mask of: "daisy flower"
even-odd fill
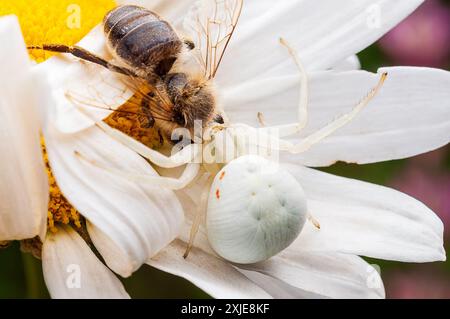
[[[364,164],[413,156],[445,145],[449,142],[448,71],[420,68],[384,68],[377,74],[358,70],[359,64],[353,55],[377,40],[414,10],[422,1],[330,1],[291,0],[282,2],[266,1],[246,1],[238,27],[215,79],[230,126],[258,127],[258,113],[272,125],[292,123],[298,111],[299,86],[303,97],[308,94],[308,119],[305,129],[282,143],[288,148],[325,127],[336,117],[355,110],[354,105],[374,87],[383,73],[389,73],[389,77],[370,105],[343,127],[309,146],[300,154],[281,153],[281,165],[288,176],[302,187],[308,208],[318,222],[306,223],[297,239],[286,249],[266,261],[244,265],[232,263],[218,256],[210,246],[205,225],[200,225],[194,247],[187,259],[183,256],[197,209],[204,201],[200,195],[210,192],[208,172],[193,163],[188,164],[178,179],[176,166],[182,166],[184,154],[167,157],[151,148],[156,140],[133,127],[135,122],[117,113],[95,126],[92,118],[102,119],[109,114],[103,110],[81,111],[66,92],[90,93],[95,84],[108,82],[103,99],[105,104],[118,106],[131,95],[117,76],[104,73],[70,57],[54,57],[33,68],[29,81],[29,95],[18,95],[20,76],[15,84],[7,74],[11,84],[1,96],[20,96],[1,103],[15,116],[5,131],[12,134],[33,129],[28,123],[41,123],[50,167],[61,192],[83,217],[90,239],[110,269],[122,276],[128,276],[145,262],[152,266],[185,278],[215,297],[222,298],[318,297],[361,298],[385,297],[379,273],[359,256],[411,262],[425,262],[446,260],[442,242],[443,224],[431,210],[413,198],[388,188],[330,175],[313,169],[342,161]],[[56,226],[63,230],[45,235],[45,183],[44,166],[40,157],[38,126],[20,142],[6,137],[2,143],[14,149],[11,159],[19,159],[2,169],[9,180],[23,175],[21,189],[30,190],[25,195],[8,185],[7,209],[1,211],[13,233],[1,232],[0,240],[24,239],[40,235],[44,243],[42,252],[45,278],[53,297],[78,297],[67,287],[64,275],[66,265],[79,264],[89,278],[86,297],[102,290],[94,268],[102,269],[109,282],[116,283],[112,274],[95,258],[81,258],[66,246],[76,247],[85,254],[92,254],[79,236],[67,226]],[[4,36],[17,45],[3,50],[6,69],[21,68],[26,76],[29,72],[17,26],[11,18],[5,19]],[[157,12],[180,30],[193,1],[148,1],[133,2]],[[105,40],[100,28],[95,28],[79,43],[82,47],[106,57]],[[307,70],[301,77],[278,40],[281,36],[289,40]],[[158,169],[162,178],[139,154],[167,169]],[[25,106],[36,106],[36,115],[17,111]],[[78,218],[69,217],[69,224],[76,230]],[[22,209],[24,196],[34,210]],[[41,200],[36,208],[36,191],[40,190]],[[117,284],[111,291],[122,292]],[[115,100],[119,91],[123,101]],[[166,188],[180,189],[175,194]],[[22,98],[30,100],[18,106]],[[32,228],[29,219],[37,220]],[[81,160],[79,154],[92,163]],[[33,155],[22,156],[25,151]]]
[[[55,123],[47,115],[57,116],[50,97],[46,96],[52,89],[47,86],[53,78],[48,80],[39,73],[39,65],[31,66],[17,19],[12,16],[1,17],[0,34],[2,41],[9,44],[0,49],[3,60],[0,73],[2,77],[1,110],[6,122],[2,129],[1,149],[6,153],[1,172],[1,180],[0,241],[21,240],[24,249],[42,257],[44,277],[51,296],[55,298],[116,298],[129,297],[111,269],[125,278],[175,238],[183,221],[182,207],[172,191],[153,187],[144,187],[84,166],[73,155],[74,148],[105,160],[111,166],[111,156],[120,155],[113,160],[122,169],[148,174],[151,169],[144,160],[94,127],[75,134],[68,134],[55,128]],[[48,2],[10,1],[2,9],[1,14],[15,13],[21,17],[22,26],[28,43],[39,43],[51,41],[73,44],[90,29],[100,22],[106,12],[116,5],[110,1],[101,1],[94,6],[90,1],[76,1],[79,7],[86,17],[82,24],[84,31],[79,29],[68,30],[66,10],[74,1],[59,1]],[[50,65],[60,65],[67,71],[65,80],[55,79],[62,85],[74,79],[80,71],[80,65],[70,71],[69,63],[63,59],[55,58],[47,61]],[[90,243],[102,243],[96,248],[108,263],[109,269],[100,261],[83,238]],[[70,205],[77,200],[66,195],[70,190],[60,191],[61,184],[74,190],[73,195],[85,204]],[[43,61],[48,57],[39,52],[32,52],[32,58],[37,61]],[[40,129],[44,137],[46,152],[42,158]],[[36,25],[47,27],[39,30]]]

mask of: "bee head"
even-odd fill
[[[215,112],[216,110],[215,106],[216,102],[211,85],[207,82],[205,83],[194,79],[190,79],[183,73],[176,73],[172,74],[169,74],[166,79],[166,85],[169,96],[173,103],[173,121],[182,127],[193,128],[196,120],[202,121],[203,127],[207,126],[210,122],[219,120],[223,122]]]

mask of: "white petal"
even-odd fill
[[[178,238],[186,243],[189,242],[191,227],[196,214],[198,213],[198,208],[200,204],[198,197],[202,190],[200,186],[201,185],[198,180],[193,183],[184,189],[177,192],[177,196],[181,203],[183,207],[185,214],[185,221],[182,229]],[[202,222],[197,233],[195,241],[195,246],[200,249],[207,253],[218,257],[213,250],[208,241],[207,236],[206,228],[203,222]]]
[[[182,258],[186,246],[177,240],[156,256],[147,262],[148,264],[163,271],[182,277],[191,282],[215,298],[230,298],[234,299],[239,298],[270,298],[270,296],[255,284],[238,271],[231,265],[224,261],[211,255],[206,253],[199,249],[193,249],[187,259]]]
[[[311,252],[303,250],[299,250],[294,246],[263,263],[248,266],[236,265],[239,271],[274,298],[300,298],[304,299],[333,297],[334,298],[375,298],[384,297],[384,291],[382,282],[377,272],[360,258],[355,256],[340,254],[332,251],[318,252]],[[215,260],[221,260],[209,247],[205,230],[201,228],[195,242],[196,247],[201,247],[202,256],[209,256]],[[195,209],[195,200],[186,197],[186,191],[180,199],[186,211],[187,219],[189,221],[189,211]],[[195,258],[190,255],[186,261],[197,262]],[[183,233],[189,234],[189,227],[186,227]],[[191,185],[195,198],[196,187]],[[183,240],[187,241],[188,237],[183,235]],[[178,255],[184,253],[181,248]]]
[[[349,57],[335,65],[332,69],[336,71],[346,71],[357,70],[361,69],[361,64],[359,59],[357,55],[353,55]]]
[[[359,257],[351,255],[326,253],[321,253],[295,252],[290,249],[288,249],[278,255],[262,263],[241,267],[243,268],[261,273],[273,278],[280,280],[288,284],[313,293],[332,298],[385,298],[384,289],[381,278],[376,270]]]
[[[296,74],[295,66],[285,49],[279,43],[279,38],[283,37],[297,49],[304,64],[308,70],[324,70],[332,67],[349,56],[362,50],[374,42],[408,15],[420,4],[423,0],[404,0],[395,2],[382,0],[344,0],[340,1],[330,0],[288,0],[282,1],[262,0],[245,1],[242,17],[219,71],[217,78],[220,87],[229,88],[250,80],[265,79],[278,75]]]
[[[276,299],[324,299],[327,297],[317,294],[303,290],[288,283],[268,275],[261,273],[261,272],[237,268],[238,270],[255,283],[266,291],[273,297]]]
[[[149,9],[159,14],[163,19],[172,23],[177,27],[180,27],[183,19],[186,13],[189,9],[197,0],[182,0],[184,1],[176,0],[119,0],[116,2],[120,5],[131,4],[141,6]]]
[[[300,156],[286,156],[284,159],[310,166],[326,166],[338,161],[343,161],[362,164],[409,157],[435,149],[449,143],[450,136],[450,72],[428,68],[394,67],[380,69],[378,74],[363,71],[311,73],[310,78],[310,92],[308,125],[302,133],[292,138],[296,140],[320,129],[338,116],[350,111],[369,91],[377,82],[381,72],[388,72],[388,77],[378,96],[374,98],[364,110],[350,123],[322,141]],[[226,111],[231,120],[258,126],[257,113],[262,111],[269,125],[292,123],[297,111],[299,89],[298,77],[282,77],[261,81],[254,81],[236,89],[224,91]]]
[[[142,186],[93,166],[74,154],[78,152],[86,158],[97,162],[104,167],[110,167],[135,174],[150,174],[155,171],[145,160],[108,136],[95,126],[77,134],[65,135],[54,130],[46,131],[47,147],[50,161],[56,180],[62,191],[71,203],[89,222],[89,230],[94,243],[110,268],[124,277],[128,276],[146,261],[157,253],[177,236],[183,222],[183,213],[182,208],[173,192],[156,186]]]
[[[43,109],[48,120],[55,123],[59,131],[66,133],[74,133],[94,125],[92,118],[100,120],[108,116],[111,112],[105,108],[115,109],[126,102],[132,96],[132,92],[127,88],[122,76],[112,72],[98,65],[87,62],[82,62],[78,59],[68,54],[60,54],[34,67],[33,70],[39,78],[47,77],[57,103],[55,107]],[[91,31],[78,45],[110,61],[111,56],[107,50],[102,27],[98,26]],[[90,114],[89,118],[83,113]],[[79,109],[84,108],[82,113]]]
[[[38,235],[43,236],[46,231],[46,223],[48,196],[48,183],[40,145],[39,129],[39,119],[36,112],[36,108],[34,79],[30,71],[31,66],[17,18],[13,16],[8,16],[0,19],[0,42],[6,44],[0,47],[0,74],[1,78],[0,91],[0,116],[2,120],[0,131],[0,152],[2,156],[0,172],[0,240],[8,240],[32,238]]]
[[[422,203],[404,194],[389,188],[354,180],[335,176],[304,167],[286,164],[285,166],[299,181],[303,187],[307,197],[309,212],[320,224],[320,231],[310,225],[306,225],[299,237],[291,247],[299,251],[322,252],[330,252],[334,251],[390,260],[409,262],[425,262],[445,260],[445,252],[443,246],[443,225],[439,218]]]
[[[42,257],[44,278],[52,298],[59,299],[116,299],[129,298],[122,284],[114,274],[104,265],[97,258],[81,237],[72,228],[59,228],[56,234],[49,234],[44,242],[42,253]]]
[[[383,285],[378,273],[373,272],[373,268],[356,256],[338,254],[334,251],[318,252],[311,252],[303,250],[298,250],[294,245],[293,249],[289,248],[284,252],[271,259],[266,263],[255,265],[245,266],[237,265],[236,269],[271,296],[275,298],[324,298],[328,297],[343,298],[375,298],[384,297]],[[199,194],[203,184],[201,179],[186,189],[177,193],[185,209],[187,218],[186,226],[182,233],[181,239],[187,242],[192,218],[195,211]],[[210,248],[204,228],[201,227],[195,241],[195,246],[202,249],[196,249],[196,254],[200,254],[209,260],[222,261]],[[168,266],[173,264],[172,260],[167,258],[165,268],[149,262],[160,269],[186,278],[204,289],[202,278],[206,281],[205,274],[198,278],[201,274],[190,272],[186,275],[181,267],[173,269]],[[184,245],[172,254],[176,260],[183,261],[182,257]],[[205,264],[203,260],[198,261],[198,255],[189,255],[186,262],[191,262]],[[193,265],[185,266],[185,273]],[[221,274],[223,270],[218,270],[216,275]]]

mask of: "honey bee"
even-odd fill
[[[141,92],[140,108],[147,119],[148,127],[155,127],[161,131],[166,140],[171,141],[171,133],[178,128],[186,128],[192,133],[195,121],[200,121],[204,127],[211,125],[224,123],[224,115],[219,107],[213,81],[228,45],[237,25],[243,6],[243,0],[216,0],[207,2],[208,8],[194,8],[195,19],[193,19],[197,42],[180,37],[172,25],[155,13],[143,7],[128,5],[116,7],[104,16],[103,25],[107,46],[115,60],[109,61],[78,46],[69,46],[61,44],[46,44],[29,48],[69,54],[86,61],[94,63],[126,76],[128,85],[133,89]],[[181,62],[189,59],[195,61],[196,69],[188,68]],[[148,89],[142,94],[143,85]]]

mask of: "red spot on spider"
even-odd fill
[[[218,188],[216,191],[216,198],[219,199],[220,199],[220,191]]]
[[[226,173],[227,172],[223,171],[220,176],[219,179],[222,180],[223,180],[224,177]]]

